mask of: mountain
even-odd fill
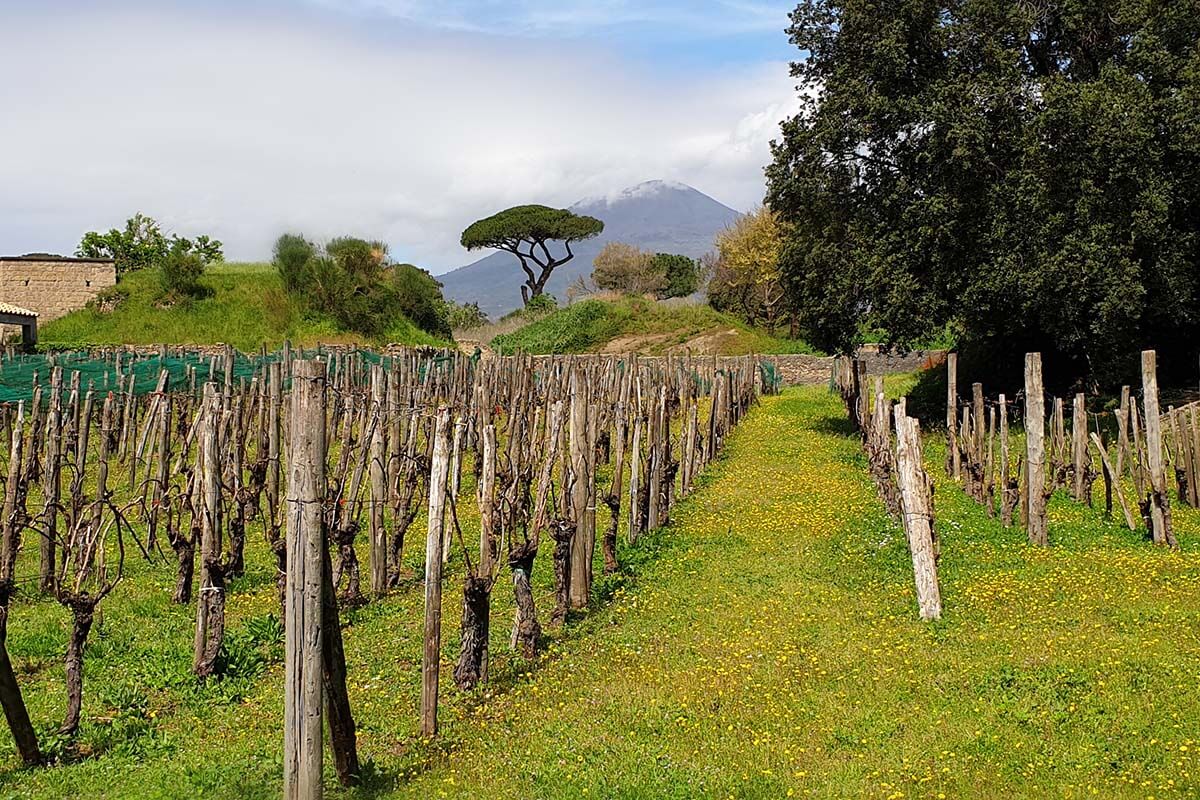
[[[605,244],[612,241],[626,242],[654,252],[667,252],[698,258],[711,250],[715,236],[739,216],[738,212],[685,184],[657,180],[643,183],[609,196],[581,200],[570,207],[573,212],[593,216],[605,222],[605,231],[595,239],[573,245],[576,258],[554,270],[546,290],[564,303],[567,288],[578,276],[590,276],[594,258]],[[445,297],[461,303],[478,302],[481,309],[493,319],[521,306],[520,288],[524,275],[515,256],[502,252],[495,252],[477,261],[439,276]]]

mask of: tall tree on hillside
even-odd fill
[[[170,252],[174,251],[178,255],[192,255],[203,265],[223,261],[222,242],[203,235],[190,239],[173,234],[169,236],[163,232],[159,223],[151,217],[138,213],[127,220],[124,229],[111,229],[106,233],[91,231],[84,234],[76,251],[77,257],[113,259],[118,275],[141,269],[160,265]]]
[[[1026,349],[1045,350],[1102,379],[1128,373],[1141,346],[1181,351],[1200,338],[1200,120],[1200,4],[1195,0],[1162,3],[1085,0],[934,2],[804,0],[791,15],[790,39],[805,56],[791,68],[803,101],[800,114],[785,122],[768,171],[768,201],[789,227],[781,263],[808,339],[828,350],[849,350],[863,324],[886,330],[893,344],[908,345],[951,322],[961,328],[971,348],[1015,363]]]
[[[554,269],[570,261],[574,256],[570,244],[595,237],[603,231],[604,223],[593,217],[575,214],[568,210],[551,208],[539,205],[526,205],[511,208],[475,222],[464,231],[461,238],[461,245],[468,250],[492,248],[508,252],[517,257],[526,276],[521,292],[524,304],[541,295]],[[566,253],[555,256],[549,244],[553,242],[560,242]]]
[[[783,231],[776,214],[770,209],[763,207],[739,218],[717,236],[715,267],[707,289],[710,304],[717,310],[730,312],[754,324],[760,324],[772,329],[781,322],[789,307],[779,265]]]

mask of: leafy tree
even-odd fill
[[[118,276],[134,270],[158,266],[173,248],[178,247],[181,253],[194,253],[205,265],[223,260],[222,243],[207,236],[198,236],[195,241],[175,235],[168,237],[153,218],[138,213],[127,220],[124,229],[112,229],[105,233],[90,231],[84,234],[76,251],[77,256],[87,258],[108,258],[114,261]]]
[[[790,39],[806,56],[791,68],[801,93],[802,111],[784,124],[768,173],[768,201],[788,226],[781,264],[800,320],[811,342],[829,351],[853,348],[860,327],[884,329],[890,343],[906,347],[951,323],[963,332],[960,346],[995,363],[1016,366],[1025,350],[1043,350],[1053,361],[1046,369],[1115,380],[1132,373],[1139,348],[1154,346],[1167,353],[1162,361],[1192,364],[1200,329],[1200,115],[1200,9],[1194,1],[1162,3],[1083,0],[1013,3],[1003,0],[945,3],[856,0],[804,0],[791,15]]]
[[[708,286],[708,300],[715,309],[732,313],[752,323],[774,328],[789,310],[779,262],[783,231],[775,212],[763,206],[752,213],[740,217],[716,237],[717,252],[713,275]]]
[[[600,289],[638,294],[657,294],[667,287],[667,277],[661,265],[657,264],[653,255],[633,245],[620,242],[610,242],[605,245],[593,260],[592,279]]]
[[[663,275],[665,285],[658,295],[663,298],[685,297],[697,291],[699,287],[699,266],[695,260],[683,255],[658,253],[653,256],[651,263],[651,272]]]
[[[492,248],[511,253],[518,258],[526,279],[521,288],[523,301],[526,306],[535,298],[541,295],[554,269],[570,261],[574,256],[571,247],[572,243],[592,238],[603,232],[604,224],[594,217],[579,215],[564,209],[554,209],[539,205],[525,205],[511,208],[475,222],[464,231],[460,242],[468,251],[483,248]],[[550,242],[561,242],[565,254],[553,255]]]

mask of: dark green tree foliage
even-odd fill
[[[451,336],[451,329],[448,306],[443,298],[440,284],[428,272],[410,264],[400,264],[393,267],[392,288],[398,309],[420,328],[430,333],[447,338]]]
[[[651,270],[664,273],[666,280],[666,287],[661,294],[662,298],[684,297],[696,292],[699,287],[699,268],[696,261],[685,256],[674,254],[656,253],[651,260]]]
[[[278,238],[275,244],[273,261],[280,275],[285,291],[289,294],[295,295],[305,290],[307,281],[306,272],[309,262],[316,254],[316,246],[298,234],[284,234]]]
[[[161,266],[168,253],[177,250],[180,254],[189,253],[195,254],[203,265],[223,261],[222,243],[205,235],[198,236],[193,240],[175,235],[166,236],[157,221],[138,212],[127,220],[124,229],[112,229],[105,233],[90,231],[84,234],[76,251],[77,256],[85,258],[108,258],[114,261],[118,275],[144,268]]]
[[[571,247],[572,243],[595,237],[603,231],[604,223],[593,217],[575,214],[568,210],[551,208],[539,205],[526,205],[511,208],[475,222],[464,231],[461,238],[461,245],[468,250],[492,248],[508,252],[517,257],[526,276],[521,291],[525,306],[544,292],[545,286],[555,268],[570,261],[574,256]],[[560,242],[564,253],[555,255],[551,242]]]
[[[1166,352],[1161,362],[1192,365],[1200,330],[1200,51],[1200,1],[1092,0],[925,2],[918,0],[805,0],[791,16],[790,40],[809,57],[791,68],[801,90],[803,110],[785,123],[768,172],[768,202],[789,227],[781,264],[805,333],[818,348],[846,351],[854,346],[861,325],[882,328],[896,345],[909,345],[950,323],[961,329],[966,350],[1014,365],[1026,349],[1048,352],[1054,368],[1107,381],[1130,374],[1140,347],[1153,346]]]

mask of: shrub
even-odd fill
[[[489,324],[490,320],[482,311],[477,303],[459,304],[448,301],[447,306],[449,323],[452,330],[466,330],[481,327]]]
[[[418,328],[437,337],[448,338],[451,333],[446,304],[441,293],[441,285],[427,272],[409,264],[388,266],[386,245],[353,237],[337,237],[321,248],[297,234],[285,234],[275,242],[274,263],[287,294],[315,312],[330,316],[342,330],[353,331],[377,338],[383,337],[401,321],[412,321]]]
[[[205,290],[199,281],[205,270],[205,259],[182,242],[176,242],[162,259],[159,266],[161,287],[166,297],[174,299],[186,299],[203,295]]]
[[[282,234],[275,243],[273,261],[279,273],[286,292],[296,294],[303,291],[307,282],[307,269],[309,260],[313,258],[316,252],[315,246],[301,235],[295,234]]]
[[[552,294],[544,293],[531,299],[524,307],[523,312],[530,313],[546,313],[551,312],[557,309],[558,305],[557,300]]]
[[[372,242],[354,237],[338,237],[327,243],[325,247],[326,254],[335,260],[343,270],[360,281],[369,283],[379,279],[387,258],[387,245],[379,241]]]
[[[452,334],[447,307],[441,291],[441,284],[432,277],[428,272],[410,264],[400,264],[393,268],[392,287],[395,293],[395,301],[399,310],[420,328],[432,334],[448,338]]]
[[[620,242],[610,242],[598,253],[593,262],[592,279],[599,288],[636,294],[659,293],[667,287],[667,277],[651,254],[633,245]]]
[[[585,352],[596,344],[610,340],[621,331],[628,310],[599,300],[585,300],[515,332],[497,337],[491,342],[496,351],[508,353],[519,350],[531,353],[566,353]]]

